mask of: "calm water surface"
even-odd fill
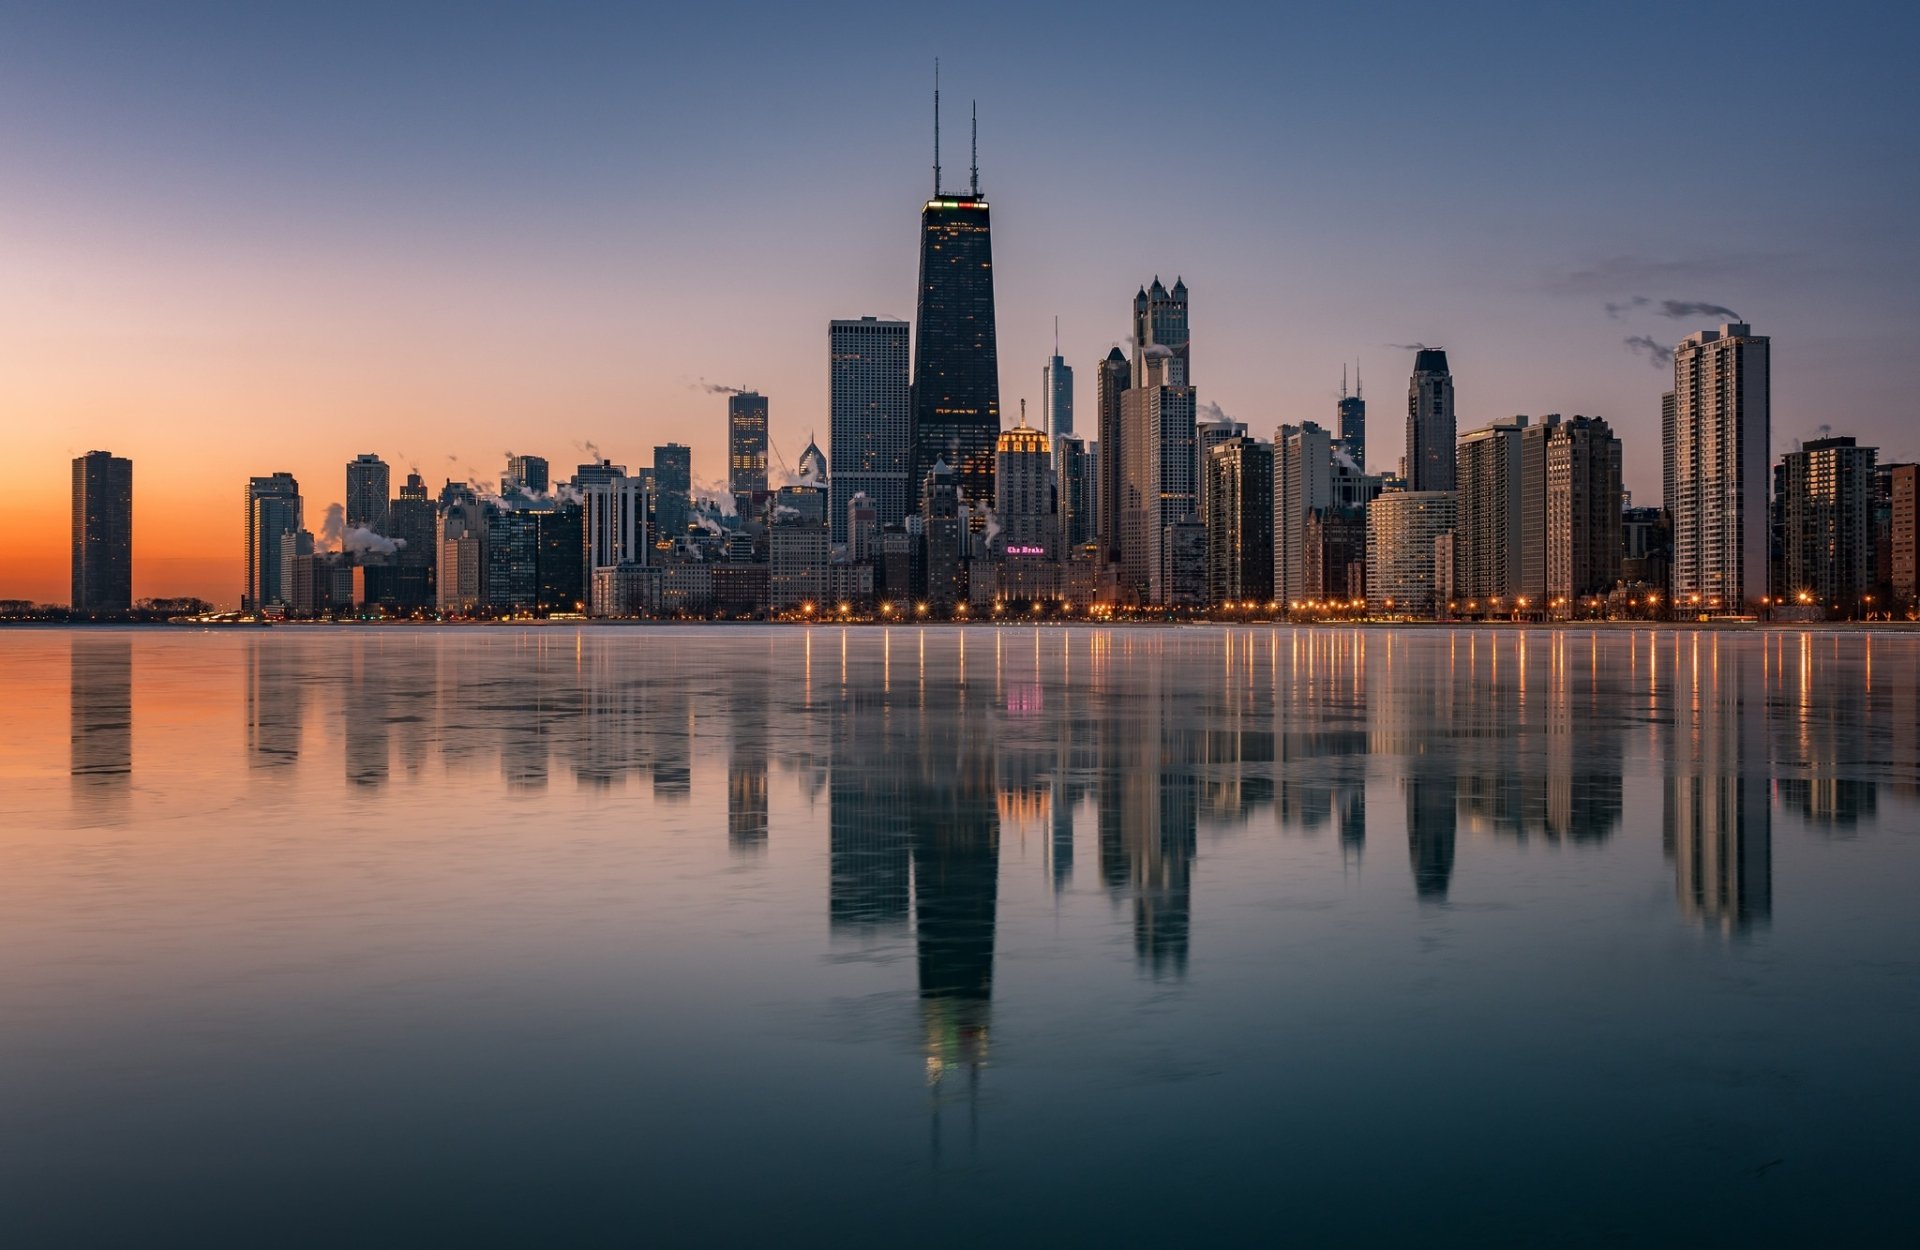
[[[0,1217],[7,1246],[730,1245],[1913,1245],[1920,1188],[1920,636],[1795,633],[709,627],[11,631],[0,639]]]

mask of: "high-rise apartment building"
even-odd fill
[[[280,472],[269,475],[250,478],[245,501],[246,553],[246,581],[242,597],[242,611],[258,612],[273,604],[288,602],[289,596],[283,583],[282,537],[302,530],[302,502],[297,482],[291,473]]]
[[[1294,426],[1285,424],[1277,430],[1273,450],[1275,473],[1273,522],[1273,596],[1284,609],[1309,600],[1305,533],[1308,514],[1332,505],[1332,455],[1330,433],[1313,421]]]
[[[918,492],[937,461],[945,463],[970,501],[983,506],[992,502],[995,445],[1000,429],[996,333],[989,202],[979,193],[977,163],[968,194],[946,194],[939,185],[937,92],[934,196],[923,208],[912,389],[914,456],[910,479]]]
[[[345,524],[350,528],[363,528],[382,535],[386,533],[391,494],[389,466],[377,454],[363,453],[346,464]]]
[[[1376,614],[1428,617],[1445,604],[1436,600],[1438,585],[1436,550],[1442,538],[1452,537],[1455,518],[1455,497],[1452,492],[1419,492],[1398,491],[1383,493],[1368,507],[1365,584],[1369,612]]]
[[[1097,541],[1101,544],[1103,560],[1118,561],[1120,546],[1120,527],[1118,523],[1123,475],[1123,397],[1131,384],[1131,364],[1116,344],[1100,363],[1096,375],[1096,416],[1098,447],[1095,509],[1097,520]]]
[[[1770,339],[1754,335],[1747,323],[1727,323],[1718,330],[1692,333],[1674,351],[1674,412],[1669,449],[1673,483],[1668,502],[1673,521],[1672,596],[1676,608],[1706,612],[1751,610],[1769,596]]]
[[[1528,418],[1521,416],[1463,435],[1458,442],[1455,559],[1452,594],[1462,612],[1504,612],[1519,606],[1517,600],[1528,598],[1523,574],[1524,538],[1532,518],[1524,485],[1523,442]],[[1541,514],[1537,519],[1544,534],[1544,491]]]
[[[864,492],[883,525],[903,523],[912,499],[913,417],[908,324],[904,322],[864,317],[830,322],[830,428],[832,512],[832,542],[847,543],[848,502]]]
[[[1455,458],[1456,426],[1454,386],[1445,350],[1420,348],[1416,354],[1414,369],[1409,382],[1405,456],[1402,471],[1410,492],[1452,491],[1455,487]]]
[[[1167,604],[1167,529],[1194,516],[1197,505],[1195,441],[1195,391],[1188,385],[1131,386],[1123,395],[1122,444],[1127,458],[1120,488],[1120,569],[1123,592],[1135,602]]]
[[[648,496],[644,480],[626,475],[619,466],[604,464],[583,467],[574,480],[583,497],[584,578],[589,591],[589,612],[594,616],[618,615],[627,609],[624,604],[604,601],[599,597],[604,579],[594,576],[599,570],[647,564],[649,555]]]
[[[1517,594],[1535,608],[1544,607],[1547,601],[1549,528],[1547,516],[1548,446],[1562,420],[1560,414],[1548,414],[1537,419],[1529,419],[1521,435],[1521,492],[1522,498],[1520,584]]]
[[[1206,516],[1209,601],[1217,605],[1252,601],[1263,605],[1274,598],[1273,497],[1275,480],[1274,449],[1267,443],[1241,435],[1212,447],[1205,463],[1207,506]]]
[[[1196,501],[1195,514],[1204,521],[1207,514],[1207,498],[1208,476],[1205,469],[1212,449],[1233,438],[1246,436],[1249,430],[1244,423],[1231,420],[1222,414],[1206,419],[1197,419],[1195,428],[1196,486]]]
[[[71,610],[77,614],[119,614],[131,610],[132,460],[103,451],[93,451],[72,460],[72,543]]]
[[[1365,594],[1366,510],[1363,506],[1337,505],[1308,513],[1305,529],[1305,596],[1310,603],[1344,603],[1363,599]]]
[[[1891,549],[1889,561],[1891,588],[1900,606],[1912,606],[1920,595],[1920,464],[1907,463],[1890,466],[1891,521],[1889,526]]]
[[[1783,584],[1775,588],[1777,598],[1790,605],[1815,607],[1836,618],[1852,619],[1865,615],[1874,586],[1872,491],[1877,449],[1859,446],[1853,437],[1831,437],[1808,441],[1783,457]]]
[[[436,585],[437,607],[445,615],[463,615],[479,613],[487,608],[487,555],[488,521],[485,508],[469,489],[455,487],[444,491],[439,516],[438,576]]]
[[[1366,406],[1361,389],[1359,367],[1356,361],[1353,378],[1354,390],[1348,394],[1346,373],[1344,367],[1341,394],[1336,406],[1336,438],[1359,473],[1364,474],[1366,462]]]
[[[737,513],[743,517],[753,514],[768,492],[769,407],[766,397],[750,390],[728,395],[728,488],[734,499]]]
[[[1578,416],[1549,426],[1546,448],[1546,594],[1548,606],[1556,615],[1571,615],[1579,600],[1607,594],[1619,579],[1622,554],[1623,493],[1621,443],[1603,419]]]

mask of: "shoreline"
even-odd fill
[[[1655,632],[1920,633],[1920,621],[1615,621],[1292,621],[1273,619],[1089,619],[1020,617],[1002,620],[962,619],[732,620],[623,618],[591,620],[510,619],[290,621],[262,622],[235,621],[199,622],[188,620],[115,621],[0,620],[0,634],[10,629],[39,630],[167,629],[200,632],[331,629],[617,629],[774,627],[795,629],[929,627],[987,629],[1024,628],[1093,629],[1136,628],[1157,629],[1203,627],[1340,631]]]

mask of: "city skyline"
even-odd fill
[[[1737,310],[1780,342],[1772,440],[1777,453],[1833,427],[1905,460],[1898,362],[1914,331],[1909,167],[1882,157],[1906,143],[1913,106],[1866,95],[1887,39],[1835,56],[1838,33],[1781,21],[1716,33],[1737,51],[1708,74],[1645,34],[1609,33],[1582,59],[1531,55],[1557,43],[1553,20],[1520,35],[1471,19],[1438,33],[1464,85],[1476,70],[1501,69],[1499,91],[1462,86],[1411,114],[1395,77],[1413,55],[1328,15],[1195,19],[1221,70],[1145,123],[1118,120],[1104,105],[1091,52],[1036,86],[1031,50],[915,24],[795,63],[775,49],[786,19],[772,19],[728,54],[771,67],[723,104],[701,86],[712,52],[670,66],[621,19],[577,16],[539,34],[495,15],[448,55],[431,90],[338,25],[236,24],[127,10],[128,29],[162,49],[191,41],[207,60],[199,78],[88,41],[85,19],[51,12],[16,19],[0,92],[20,120],[9,145],[37,175],[6,200],[0,257],[20,279],[0,326],[11,369],[0,391],[27,481],[4,505],[0,597],[61,598],[68,560],[59,464],[102,446],[143,464],[134,595],[194,593],[229,604],[244,576],[228,503],[236,480],[280,468],[311,484],[313,513],[338,500],[341,453],[377,452],[400,475],[492,479],[505,449],[565,464],[588,442],[631,464],[669,437],[689,441],[701,482],[725,481],[725,406],[711,387],[752,386],[770,399],[773,445],[790,460],[828,414],[819,329],[833,317],[912,316],[913,225],[926,191],[931,60],[945,56],[949,100],[980,100],[983,165],[994,193],[1001,425],[1022,397],[1036,401],[1054,329],[1090,403],[1093,366],[1128,331],[1117,302],[1153,271],[1187,276],[1207,360],[1205,398],[1264,438],[1281,424],[1334,424],[1338,366],[1356,357],[1375,379],[1399,379],[1414,342],[1448,349],[1464,431],[1525,411],[1602,415],[1623,438],[1626,485],[1638,502],[1659,496],[1659,397],[1670,381],[1646,359]],[[1285,35],[1285,47],[1358,38],[1348,116],[1271,129],[1326,87],[1332,67],[1240,84],[1226,32]],[[1136,221],[1088,180],[1143,141],[1177,147],[1189,190],[1178,211]],[[773,180],[803,193],[782,203],[818,243],[805,254],[745,234],[736,189]],[[543,53],[581,58],[579,81],[529,101],[517,122],[485,97],[488,83]],[[819,168],[812,122],[878,90],[899,107],[864,115],[870,137],[854,159]],[[678,98],[704,102],[656,131],[578,122],[580,97],[625,90],[658,113]],[[1444,141],[1455,167],[1409,211],[1393,195],[1411,154]],[[1727,112],[1732,141],[1712,148],[1650,137]],[[1390,468],[1402,450],[1391,406],[1374,414],[1368,461]],[[615,52],[659,66],[645,87],[615,86]],[[1506,106],[1528,84],[1545,88],[1524,120]],[[1660,81],[1659,100],[1630,99],[1621,79]],[[313,52],[333,54],[337,80],[300,70]],[[1350,194],[1318,202],[1316,173],[1337,177]],[[659,34],[701,35],[700,18],[678,15]],[[1814,191],[1839,180],[1850,188],[1842,209]],[[452,134],[442,165],[414,172]],[[499,135],[481,144],[456,115]]]

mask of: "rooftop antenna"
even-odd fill
[[[1343,361],[1343,368],[1341,398],[1344,399],[1348,397],[1348,378],[1346,366]]]
[[[934,181],[934,197],[939,199],[941,192],[940,136],[940,101],[939,78],[939,60],[935,58],[934,117],[934,161],[933,165]]]
[[[972,153],[971,176],[971,194],[976,198],[980,195],[979,186],[977,155],[977,101],[973,101],[972,106]]]
[[[1354,369],[1355,398],[1362,397],[1363,392],[1361,387],[1360,366],[1359,358],[1356,358]]]
[[[1054,319],[1054,355],[1057,359],[1059,355],[1059,320],[1057,314]]]

